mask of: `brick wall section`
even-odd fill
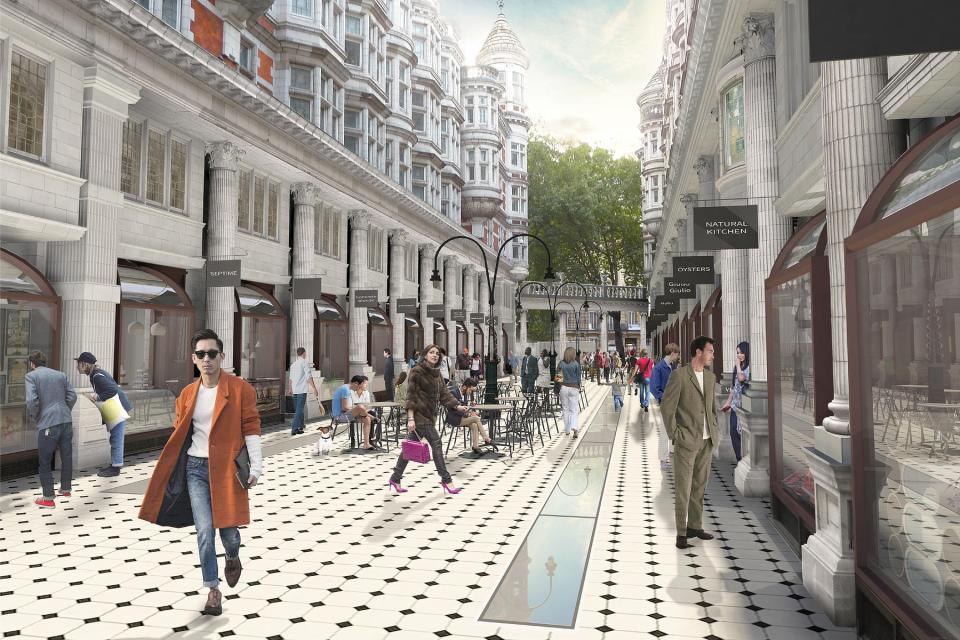
[[[193,0],[194,18],[192,29],[196,43],[219,58],[223,51],[223,33],[222,20],[196,0]]]
[[[258,20],[258,24],[271,33],[274,33],[276,28],[275,24],[269,19],[265,16],[261,16]]]
[[[272,71],[273,63],[273,58],[262,50],[258,50],[259,60],[259,65],[258,74],[261,79],[272,85],[273,83]]]

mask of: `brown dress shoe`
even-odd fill
[[[679,549],[685,549],[690,547],[691,545],[688,544],[686,536],[676,536],[676,547]]]
[[[239,557],[234,559],[228,558],[226,559],[225,570],[225,576],[228,586],[233,587],[238,583],[242,570],[242,566]]]
[[[703,529],[690,529],[688,528],[686,532],[686,537],[690,538],[694,537],[703,540],[710,540],[715,539],[713,535],[705,532]]]
[[[202,614],[205,615],[218,616],[222,614],[222,608],[221,601],[222,593],[217,589],[215,588],[210,590],[204,609],[202,610]]]

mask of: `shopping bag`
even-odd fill
[[[105,401],[95,403],[100,411],[103,421],[109,432],[120,423],[126,421],[130,416],[124,408],[121,402],[119,394],[117,394]]]

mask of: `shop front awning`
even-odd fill
[[[121,303],[128,303],[169,307],[185,309],[192,308],[192,304],[185,291],[174,283],[171,279],[156,271],[145,268],[130,266],[118,266],[118,277],[121,293]]]

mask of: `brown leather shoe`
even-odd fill
[[[686,536],[676,536],[676,547],[679,549],[685,549],[690,547],[691,545],[688,544]]]
[[[225,570],[225,576],[228,586],[233,587],[238,583],[242,570],[242,566],[239,557],[234,559],[228,558],[226,559]]]
[[[689,529],[689,527],[686,531],[686,538],[697,538],[703,540],[710,540],[715,539],[713,535],[705,532],[703,529]]]
[[[221,601],[222,595],[219,589],[214,588],[210,590],[205,606],[202,612],[203,615],[218,616],[222,614],[222,608]]]

